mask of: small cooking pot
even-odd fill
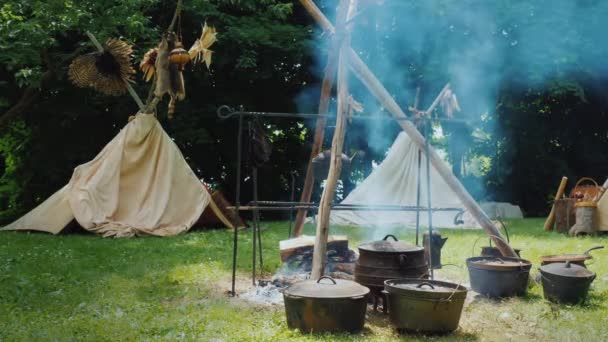
[[[357,332],[363,329],[368,295],[370,291],[368,288],[348,280],[334,279],[328,276],[324,276],[316,280],[308,280],[299,282],[292,285],[283,292],[288,327],[292,329],[298,329],[303,332],[309,333],[316,332]]]
[[[594,250],[605,248],[602,244],[591,248],[586,251],[582,254],[568,254],[554,255],[542,256],[540,257],[541,265],[546,265],[552,263],[564,263],[570,261],[570,263],[579,265],[585,267],[585,261],[594,258],[588,253]]]
[[[424,255],[424,248],[407,243],[403,241],[399,241],[394,235],[390,234],[385,236],[382,240],[374,241],[362,244],[358,246],[359,254],[358,264],[365,267],[381,268],[400,269],[421,267],[427,265]],[[394,241],[389,241],[390,237]]]
[[[501,257],[503,256],[501,252],[497,247],[493,246],[492,245],[492,241],[490,238],[489,242],[489,246],[485,246],[481,247],[481,256],[497,257]],[[508,244],[510,244],[510,239],[507,227],[504,223],[499,217],[498,220],[503,228],[507,241]],[[521,257],[520,253],[521,249],[514,248],[514,250],[517,256]]]
[[[482,295],[492,298],[498,298],[516,296],[525,294],[527,290],[529,275],[531,267],[531,262],[527,260],[523,259],[508,257],[473,257],[466,260],[469,273],[471,288]]]
[[[595,273],[590,271],[584,267],[568,261],[564,263],[551,263],[540,267],[540,270],[543,288],[543,292],[545,299],[555,302],[570,304],[577,304],[583,302],[587,295],[590,285],[596,277]]]
[[[389,315],[392,323],[398,330],[420,333],[447,333],[457,329],[467,293],[467,289],[463,286],[447,282],[431,280],[408,279],[386,280],[384,293],[388,296]]]

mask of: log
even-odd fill
[[[315,237],[304,235],[299,237],[281,241],[279,242],[280,252],[280,257],[282,262],[286,262],[292,255],[305,252],[312,251],[314,247]],[[330,235],[327,242],[328,249],[334,249],[340,254],[347,255],[348,251],[348,238],[344,235]]]
[[[515,252],[509,245],[495,226],[450,170],[433,148],[430,146],[428,158],[435,168],[451,189],[455,192],[466,208],[473,216],[494,242],[503,255],[508,256],[516,256]],[[389,93],[361,59],[353,49],[348,50],[350,65],[355,74],[378,100],[395,118],[400,119],[407,118],[407,116]],[[421,151],[425,149],[425,139],[411,122],[403,120],[399,120],[399,124]],[[310,0],[300,0],[301,3],[306,3],[305,7],[323,28],[332,33],[336,31],[322,13]]]
[[[560,184],[556,193],[552,207],[550,212],[546,220],[544,225],[544,229],[545,231],[549,231],[553,229],[555,217],[555,201],[562,198],[563,194],[564,194],[567,183],[568,178],[566,177],[562,177]]]
[[[315,240],[311,278],[318,279],[323,276],[324,270],[327,261],[327,244],[331,207],[334,200],[337,183],[341,172],[342,164],[342,155],[349,102],[347,53],[350,46],[350,36],[349,31],[353,24],[345,25],[345,23],[355,12],[357,0],[341,0],[338,10],[337,19],[338,27],[343,27],[343,33],[339,35],[341,40],[338,60],[337,91],[337,102],[336,125],[332,141],[330,166],[328,175],[322,195],[319,207],[318,218]]]

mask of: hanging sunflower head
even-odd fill
[[[77,57],[70,65],[68,74],[71,81],[78,87],[91,87],[104,94],[109,95],[120,95],[125,93],[127,89],[127,82],[132,82],[131,77],[135,72],[131,64],[131,59],[132,47],[125,42],[114,38],[110,38],[104,43],[102,52],[96,52]]]

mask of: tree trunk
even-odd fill
[[[0,117],[0,129],[4,127],[9,124],[12,120],[20,116],[31,108],[33,104],[37,101],[40,96],[41,92],[46,86],[46,84],[54,77],[54,72],[50,69],[49,69],[43,73],[41,80],[40,87],[38,88],[30,87],[26,88],[18,102],[7,111]]]

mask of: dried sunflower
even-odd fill
[[[145,54],[140,64],[140,69],[144,74],[144,78],[147,83],[154,75],[156,71],[155,65],[158,54],[158,48],[152,48]]]
[[[77,57],[70,65],[68,75],[71,81],[78,87],[91,87],[100,92],[107,95],[121,95],[125,93],[127,89],[127,82],[132,82],[131,77],[135,72],[131,64],[131,59],[132,47],[125,42],[114,38],[110,38],[104,43],[102,52],[96,52]]]

